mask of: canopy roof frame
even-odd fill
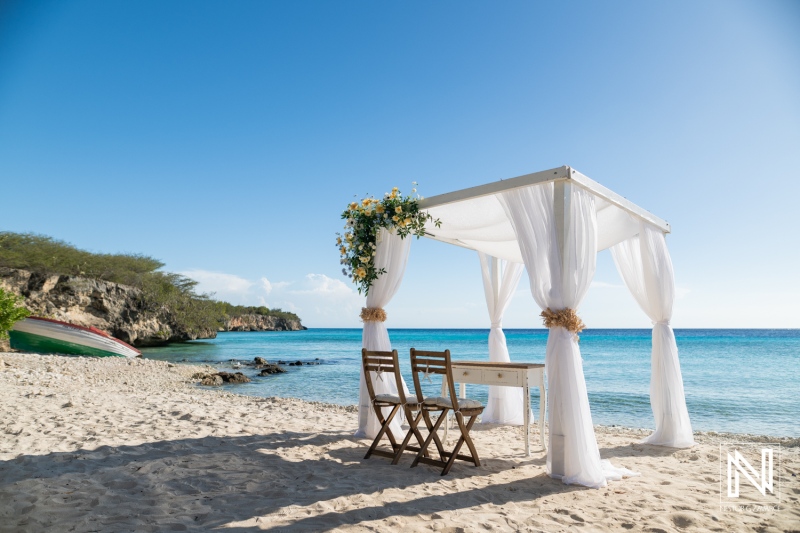
[[[451,192],[426,198],[419,201],[419,209],[424,210],[448,204],[495,194],[513,189],[551,181],[560,182],[574,183],[632,215],[649,223],[665,233],[671,233],[671,226],[667,221],[640,207],[624,197],[614,192],[570,167],[565,165],[557,168],[537,172]],[[450,243],[450,239],[441,239]]]

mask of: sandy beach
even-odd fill
[[[384,458],[362,459],[369,442],[351,437],[358,419],[354,408],[289,399],[248,397],[196,386],[190,376],[206,368],[139,359],[94,359],[4,353],[0,355],[0,532],[78,531],[419,531],[739,531],[784,532],[800,530],[800,451],[797,440],[697,433],[698,446],[684,451],[639,444],[646,431],[637,429],[596,427],[602,457],[642,474],[597,490],[565,485],[544,474],[545,455],[538,450],[526,459],[519,428],[477,425],[472,434],[483,463],[479,468],[458,462],[446,478],[430,465],[410,469],[411,454],[394,467]],[[776,467],[781,499],[777,510],[760,511],[720,509],[720,439],[780,443],[780,462]]]

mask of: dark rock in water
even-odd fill
[[[210,386],[219,386],[225,383],[246,383],[251,381],[249,378],[240,372],[233,373],[223,372],[213,373],[209,374],[201,373],[197,373],[192,376],[192,379],[199,380],[201,385]]]
[[[277,365],[267,365],[260,373],[261,376],[263,376],[280,373],[286,373],[285,369]]]
[[[312,361],[314,362],[306,362],[305,364],[309,366],[315,365],[319,365],[320,363],[316,361]]]
[[[223,372],[219,372],[218,375],[226,383],[235,383],[233,384],[242,383],[247,383],[251,381],[249,378],[240,372],[233,373]]]
[[[299,360],[295,362],[295,365],[298,366],[302,366],[302,361],[299,361]]]
[[[206,386],[220,386],[223,384],[223,380],[221,376],[217,374],[201,374],[200,380],[200,384]]]
[[[254,357],[254,362],[256,366],[265,366],[269,365],[268,361],[261,357]]]
[[[283,365],[287,364],[287,362],[282,360],[279,360],[276,364]]]

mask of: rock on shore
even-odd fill
[[[77,276],[57,275],[46,276],[19,269],[0,267],[0,287],[25,297],[25,305],[34,315],[45,316],[86,327],[94,327],[136,347],[157,346],[169,343],[199,339],[216,338],[217,331],[210,329],[195,332],[185,331],[173,319],[168,309],[153,314],[144,311],[140,290],[131,286]],[[227,320],[218,331],[295,331],[307,329],[299,321],[281,317],[247,314]],[[0,341],[0,350],[8,348],[8,344]]]
[[[121,284],[76,276],[58,275],[45,276],[24,270],[0,267],[0,287],[25,296],[25,306],[35,315],[45,316],[86,327],[94,327],[134,346],[157,346],[172,342],[216,337],[216,332],[209,329],[198,333],[183,331],[171,320],[168,312],[153,314],[144,312],[139,298],[141,290]]]
[[[299,320],[294,320],[281,317],[260,315],[256,314],[246,314],[240,316],[231,318],[225,321],[224,326],[220,328],[220,331],[295,331],[306,330],[307,328],[301,324]]]

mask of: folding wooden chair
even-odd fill
[[[392,458],[392,464],[397,464],[403,452],[408,451],[419,452],[421,447],[409,446],[410,438],[415,435],[419,444],[423,444],[423,439],[417,427],[421,415],[411,416],[414,411],[421,412],[421,405],[415,400],[406,398],[400,372],[397,351],[368,351],[362,348],[362,363],[367,388],[373,409],[381,425],[381,428],[365,456],[367,460],[372,454]],[[396,439],[391,430],[390,424],[396,415],[403,408],[410,429],[402,443],[398,444]],[[373,372],[377,379],[390,379],[384,373],[392,376],[396,383],[397,389],[397,395],[387,394],[376,394],[372,379]],[[385,433],[392,447],[391,452],[376,448]],[[383,408],[393,408],[388,416],[384,416]]]
[[[469,433],[478,415],[483,412],[484,407],[479,401],[457,398],[453,379],[450,353],[448,349],[443,352],[421,351],[412,348],[410,353],[413,378],[418,401],[422,405],[421,413],[429,430],[429,434],[411,466],[415,467],[421,462],[443,467],[441,475],[447,475],[456,459],[472,462],[476,466],[480,466],[480,460]],[[460,431],[460,436],[452,452],[445,451],[439,438],[437,432],[450,410],[454,412]],[[423,397],[419,374],[427,375],[440,373],[447,382],[450,397]],[[441,459],[438,460],[425,456],[427,449],[433,439],[436,443]],[[468,447],[472,456],[458,454],[464,442]],[[431,423],[430,412],[440,412],[435,424]]]

